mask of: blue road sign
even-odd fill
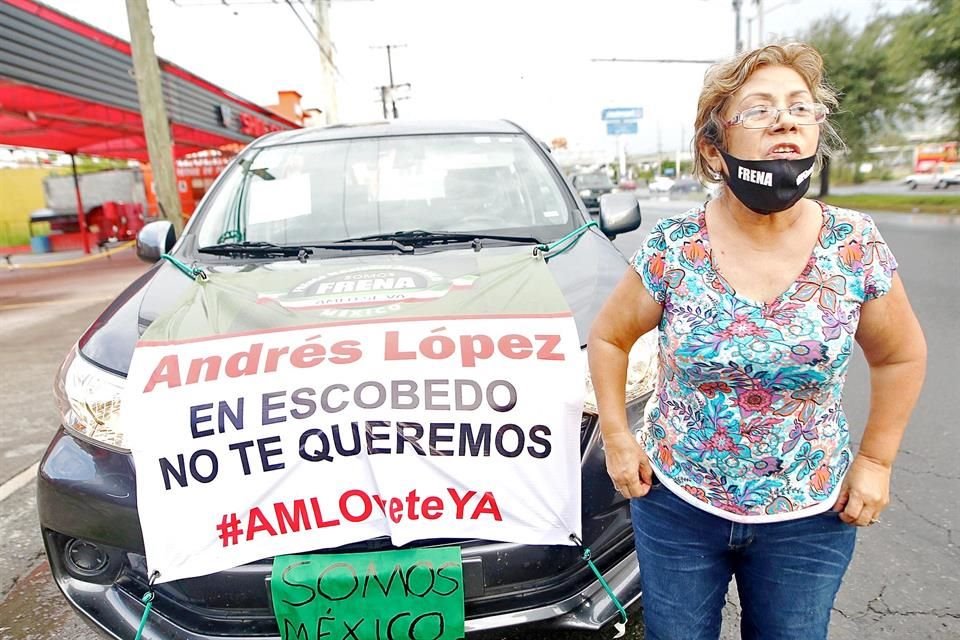
[[[607,122],[607,131],[608,135],[633,135],[638,133],[638,123],[635,121],[613,121]]]
[[[643,118],[643,107],[630,107],[628,108],[604,108],[602,112],[602,120],[607,121],[637,120]]]

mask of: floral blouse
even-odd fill
[[[896,263],[869,215],[821,204],[824,223],[805,269],[781,295],[768,304],[740,296],[713,267],[704,207],[659,221],[631,262],[649,292],[664,307],[659,334],[660,363],[655,397],[648,404],[640,439],[664,486],[697,507],[730,520],[755,523],[794,519],[826,511],[835,501],[851,459],[847,424],[841,404],[841,395],[862,303],[888,293]]]

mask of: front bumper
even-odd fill
[[[41,463],[38,485],[38,506],[42,531],[52,574],[65,597],[92,625],[111,637],[125,640],[134,636],[143,611],[141,599],[147,588],[145,558],[137,513],[133,463],[129,455],[112,452],[88,443],[60,429]],[[462,546],[467,633],[518,626],[595,630],[618,617],[617,609],[574,547],[534,546],[473,540],[448,542]],[[272,562],[265,560],[211,575],[159,585],[143,638],[219,639],[279,636],[267,593]],[[583,503],[592,505],[590,514],[584,514],[584,537],[591,548],[593,559],[622,604],[629,607],[640,598],[640,584],[627,503],[611,492],[609,482],[583,483]],[[103,558],[103,568],[94,575],[77,575],[77,565],[66,557],[78,553],[90,555],[92,548]],[[584,444],[585,466],[591,456],[603,455],[595,438]],[[374,542],[337,549],[337,551],[368,550]]]
[[[146,591],[141,582],[125,575],[109,585],[93,585],[77,580],[61,570],[54,573],[56,583],[70,604],[89,624],[106,636],[118,640],[128,640],[135,635],[144,609],[139,595]],[[618,617],[618,611],[599,583],[595,582],[582,591],[555,603],[507,613],[465,619],[465,627],[468,634],[507,628],[569,629],[595,631]],[[163,598],[158,596],[142,635],[143,640],[181,639],[186,640],[225,640],[255,637],[280,640],[276,632],[266,635],[234,632],[225,635],[219,625],[234,627],[240,620],[210,620],[204,629],[191,629],[169,616]],[[625,607],[630,607],[640,600],[639,573],[635,552],[631,551],[604,573],[606,581]],[[261,622],[260,617],[249,613],[244,614],[248,623]]]

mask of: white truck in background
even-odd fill
[[[108,202],[123,202],[142,205],[146,209],[147,201],[142,170],[138,168],[130,168],[87,173],[79,175],[80,192],[85,214]],[[76,214],[77,208],[73,175],[52,175],[44,178],[43,189],[47,208],[59,214]]]
[[[87,231],[91,233],[95,242],[102,244],[111,240],[132,238],[143,225],[147,203],[143,173],[138,167],[81,174],[78,178],[82,203]],[[33,212],[30,217],[32,235],[40,231],[40,235],[74,234],[80,232],[74,176],[68,175],[48,175],[43,181],[43,189],[46,207]]]

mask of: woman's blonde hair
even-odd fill
[[[693,144],[694,173],[702,181],[708,183],[722,182],[722,178],[711,168],[701,147],[708,144],[726,152],[727,143],[724,113],[729,101],[759,67],[770,65],[783,66],[793,69],[803,78],[811,92],[815,101],[825,104],[832,112],[838,107],[837,94],[824,80],[823,60],[818,51],[809,45],[802,43],[769,45],[740,54],[731,60],[714,65],[706,72],[704,86],[699,97]],[[816,164],[817,171],[822,166],[822,159],[845,147],[828,118],[821,125]]]

